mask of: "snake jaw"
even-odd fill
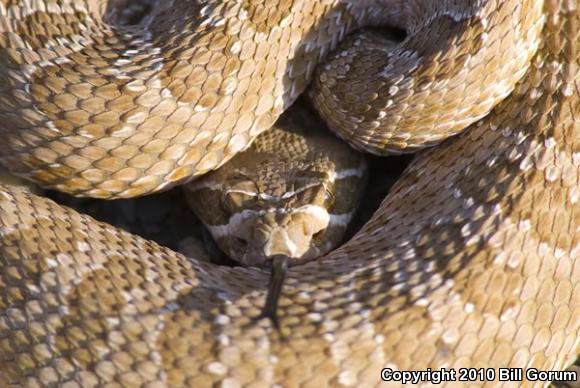
[[[247,221],[252,226],[241,228],[243,238],[247,238],[249,250],[245,257],[263,262],[278,255],[284,255],[295,261],[303,261],[314,257],[313,253],[314,236],[328,227],[330,217],[327,210],[319,206],[308,205],[297,209],[293,209],[289,212],[282,211],[285,209],[277,209],[273,212],[264,215],[250,216]]]
[[[308,205],[295,209],[269,209],[272,211],[245,211],[231,218],[229,224],[230,234],[240,242],[241,248],[239,252],[233,252],[234,256],[244,265],[262,265],[278,255],[284,255],[291,259],[292,264],[313,259],[318,256],[317,242],[315,236],[319,233],[324,232],[329,225],[330,216],[327,210],[319,206]]]
[[[264,254],[267,258],[276,255],[284,255],[292,257],[296,257],[300,255],[305,251],[304,247],[298,244],[292,239],[288,230],[283,227],[277,227],[272,229],[266,242],[263,249]]]

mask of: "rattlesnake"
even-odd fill
[[[348,225],[357,210],[363,196],[367,174],[367,164],[365,158],[334,137],[323,132],[324,125],[303,107],[297,105],[284,114],[270,130],[260,135],[248,150],[239,154],[222,167],[185,186],[185,196],[190,207],[205,225],[223,251],[231,258],[246,266],[269,266],[274,255],[283,255],[287,257],[290,265],[297,265],[324,255],[339,244],[344,238]]]
[[[218,382],[225,386],[363,386],[380,384],[381,367],[403,370],[448,367],[535,367],[546,370],[563,368],[580,351],[580,185],[579,10],[575,0],[517,1],[343,1],[337,0],[163,1],[141,26],[114,28],[100,20],[99,14],[113,14],[102,1],[2,1],[0,6],[2,61],[0,162],[15,172],[52,187],[79,195],[125,197],[160,190],[221,165],[276,119],[315,77],[310,94],[328,125],[354,146],[376,153],[400,152],[436,143],[470,124],[466,132],[418,155],[373,217],[352,240],[320,259],[291,269],[279,304],[280,332],[267,321],[254,322],[262,306],[268,274],[260,269],[220,267],[188,258],[19,189],[2,185],[0,219],[0,376],[9,381],[30,386],[120,384],[132,386],[207,386]],[[382,49],[381,36],[356,35],[314,74],[315,65],[347,33],[363,25],[384,23],[405,29],[408,36],[394,52]]]

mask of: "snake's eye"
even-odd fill
[[[254,201],[257,196],[254,192],[242,190],[229,190],[224,193],[222,201],[222,209],[230,215],[240,211],[251,206],[251,201]]]
[[[334,193],[330,190],[329,189],[325,189],[325,197],[324,201],[328,208],[333,205],[335,201],[335,197]]]

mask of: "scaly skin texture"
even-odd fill
[[[508,98],[464,133],[418,156],[371,220],[350,242],[318,261],[291,269],[280,303],[281,335],[267,321],[253,322],[263,304],[268,273],[255,269],[219,267],[188,258],[59,206],[47,200],[3,185],[0,202],[0,374],[7,381],[32,386],[89,386],[99,384],[146,386],[270,386],[276,383],[287,387],[378,386],[380,368],[390,367],[403,370],[448,367],[536,367],[543,370],[562,369],[580,352],[580,14],[576,0],[546,0],[542,5],[545,18],[538,49],[529,67]],[[544,385],[527,381],[524,385]]]
[[[367,165],[363,155],[355,151],[343,142],[324,131],[324,123],[298,104],[282,116],[273,128],[259,136],[249,149],[239,154],[219,169],[185,186],[184,195],[190,207],[206,226],[223,252],[245,266],[270,266],[272,257],[276,255],[286,255],[290,260],[289,264],[294,265],[318,258],[336,247],[343,241],[348,224],[356,211],[364,193],[367,174]]]
[[[384,62],[385,52],[365,53],[363,78],[347,83],[357,91],[355,100],[341,89],[318,94],[329,102],[316,101],[340,121],[344,104],[335,107],[337,97],[356,110],[356,115],[342,124],[350,129],[360,123],[360,137],[375,152],[408,148],[405,140],[416,131],[417,143],[431,144],[488,112],[492,105],[507,94],[521,75],[535,48],[542,23],[541,0],[471,1],[250,0],[236,1],[200,0],[171,0],[159,2],[153,14],[136,27],[117,24],[115,3],[95,0],[55,0],[50,2],[1,0],[0,9],[0,163],[13,172],[46,186],[78,195],[108,198],[131,197],[171,187],[216,168],[247,147],[260,132],[270,128],[279,115],[294,102],[311,80],[316,65],[345,34],[358,27],[371,24],[388,23],[408,28],[411,36]],[[402,109],[420,121],[434,119],[424,113],[441,110],[435,121],[441,124],[427,138],[422,128],[412,130],[396,120]],[[391,135],[392,127],[381,129],[367,105],[384,110],[390,100],[397,101],[385,121],[397,122],[400,135]],[[344,65],[322,74],[332,86],[343,76]],[[397,91],[386,101],[369,102],[380,87]],[[361,124],[360,115],[369,115],[370,124]],[[419,82],[415,84],[405,77],[411,73]],[[439,29],[445,31],[433,41]],[[393,136],[392,144],[385,139]]]

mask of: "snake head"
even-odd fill
[[[259,136],[250,149],[238,155],[219,169],[186,186],[186,197],[190,206],[206,226],[222,250],[233,259],[246,266],[267,266],[275,255],[288,256],[290,266],[317,258],[334,248],[342,241],[348,224],[356,209],[363,191],[366,174],[366,160],[330,134],[304,130],[317,121],[307,117],[300,125],[283,119],[274,128]],[[293,113],[294,120],[299,120],[305,116]]]
[[[348,210],[344,216],[332,213],[338,210],[337,206],[344,209],[343,202],[353,200],[347,194],[336,189],[345,187],[334,184],[335,170],[328,172],[314,171],[318,166],[303,166],[299,169],[287,171],[276,163],[264,163],[252,170],[233,173],[229,178],[221,182],[220,193],[211,195],[207,190],[199,189],[191,195],[190,202],[196,199],[211,206],[197,207],[197,211],[222,250],[232,258],[245,266],[267,266],[274,256],[283,255],[289,258],[289,266],[317,258],[335,247],[341,241],[346,230],[346,226],[354,210]],[[356,210],[356,204],[351,204]]]
[[[296,190],[285,192],[281,197],[232,189],[226,191],[225,206],[233,210],[226,228],[210,227],[210,230],[222,248],[232,257],[245,266],[265,265],[273,256],[282,255],[289,257],[291,264],[316,258],[332,248],[335,240],[341,236],[329,228],[331,218],[323,184],[304,185]],[[226,230],[227,236],[221,235]]]

